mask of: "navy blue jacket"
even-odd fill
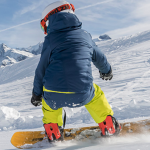
[[[94,96],[93,80],[92,76],[91,61],[98,68],[100,72],[104,73],[108,73],[110,70],[110,65],[107,60],[105,56],[96,45],[93,41],[90,34],[86,31],[81,28],[82,24],[74,14],[63,12],[59,12],[49,17],[49,30],[44,42],[40,60],[35,72],[34,87],[33,92],[37,95],[42,95],[47,104],[53,109],[57,109],[61,107],[66,107],[64,106],[72,107],[81,106],[87,104]],[[43,92],[43,85],[46,89],[54,91],[59,91],[57,92]],[[60,92],[74,92],[74,94],[65,94]]]

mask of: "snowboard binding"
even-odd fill
[[[64,139],[64,131],[66,120],[66,112],[64,109],[64,115],[63,124],[62,128],[60,125],[59,127],[57,123],[54,123],[44,124],[45,132],[46,137],[47,135],[48,140],[50,143],[56,141],[63,141]]]
[[[57,123],[50,123],[48,124],[44,124],[45,132],[46,137],[47,135],[48,140],[50,143],[56,141],[63,141],[64,135],[63,137],[64,129],[63,128],[58,126]]]
[[[119,135],[121,128],[120,124],[118,122],[115,118],[111,116],[107,116],[105,120],[101,123],[99,123],[99,125],[101,132],[101,136],[105,136],[106,137],[114,135],[114,136]]]

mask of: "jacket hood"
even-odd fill
[[[67,31],[71,30],[80,29],[82,25],[82,22],[80,22],[76,15],[72,13],[61,12],[57,12],[59,13],[54,14],[51,16],[49,16],[49,20],[48,33],[55,32],[63,31]]]

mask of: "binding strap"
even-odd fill
[[[64,116],[63,123],[63,130],[65,128],[66,120],[66,112],[64,108],[63,107],[64,112]]]

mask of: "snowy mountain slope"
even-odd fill
[[[119,48],[121,51],[121,47],[125,47],[127,48],[135,45],[138,44],[145,42],[150,40],[150,31],[147,31],[133,35],[125,37],[120,37],[122,38],[112,40],[108,40],[101,42],[96,42],[97,45],[104,51],[105,51],[105,53],[118,50]]]
[[[39,42],[38,44],[31,46],[27,48],[16,48],[19,50],[29,52],[35,55],[41,54],[42,49],[43,45],[43,42]]]
[[[8,66],[9,65],[13,64],[17,62],[19,62],[28,58],[30,58],[41,53],[43,45],[43,42],[39,42],[39,43],[33,46],[31,46],[27,48],[21,48],[13,49],[9,47],[2,43],[1,45],[0,43],[0,67]]]
[[[145,116],[149,116],[150,112],[150,98],[149,100],[150,94],[150,81],[150,32],[148,31],[133,36],[121,38],[116,40],[108,41],[102,43],[98,43],[98,45],[107,56],[107,57],[111,64],[113,69],[114,76],[113,80],[109,83],[101,84],[101,87],[106,91],[106,95],[110,102],[115,112],[119,112],[120,113],[115,113],[115,117],[116,116],[120,119],[125,119],[129,117],[133,118]],[[117,103],[123,104],[124,105],[117,107]]]
[[[16,50],[17,49],[12,49],[8,47],[4,44],[0,44],[0,66],[4,66],[12,64],[23,60],[30,57],[33,57],[34,55],[28,52]]]
[[[36,66],[38,65],[38,60],[39,62],[40,55],[38,55],[33,57],[32,57],[18,63],[14,64],[10,66],[5,66],[7,67],[0,68],[0,84],[4,84],[14,81],[26,78],[27,77],[34,76]]]
[[[94,82],[100,86],[104,92],[114,111],[114,114],[120,122],[127,121],[139,120],[147,118],[150,118],[150,72],[150,32],[148,31],[133,36],[120,38],[115,40],[103,41],[98,42],[97,44],[100,48],[107,56],[108,59],[112,66],[114,76],[113,80],[109,81],[104,81],[99,78],[99,74],[97,69],[92,65],[93,74],[94,78]],[[13,65],[0,68],[0,131],[0,137],[7,137],[4,135],[8,134],[9,138],[16,130],[43,130],[42,120],[42,112],[41,107],[35,107],[30,104],[30,100],[32,91],[33,78],[35,69],[39,60],[40,55],[38,55],[20,62]],[[96,141],[91,141],[83,143],[75,142],[69,142],[61,143],[56,146],[55,143],[50,149],[84,149],[110,149],[117,150],[130,149],[132,150],[137,149],[141,149],[148,150],[150,146],[149,134],[139,135],[141,136],[120,138],[108,139],[104,141],[100,140]],[[66,127],[79,127],[83,126],[96,125],[91,117],[85,108],[81,107],[82,108],[75,108],[73,109],[65,108],[67,113],[67,123]],[[16,149],[8,143],[10,139],[0,139],[0,145],[2,145],[3,149]],[[44,149],[48,149],[49,146],[48,143]]]

